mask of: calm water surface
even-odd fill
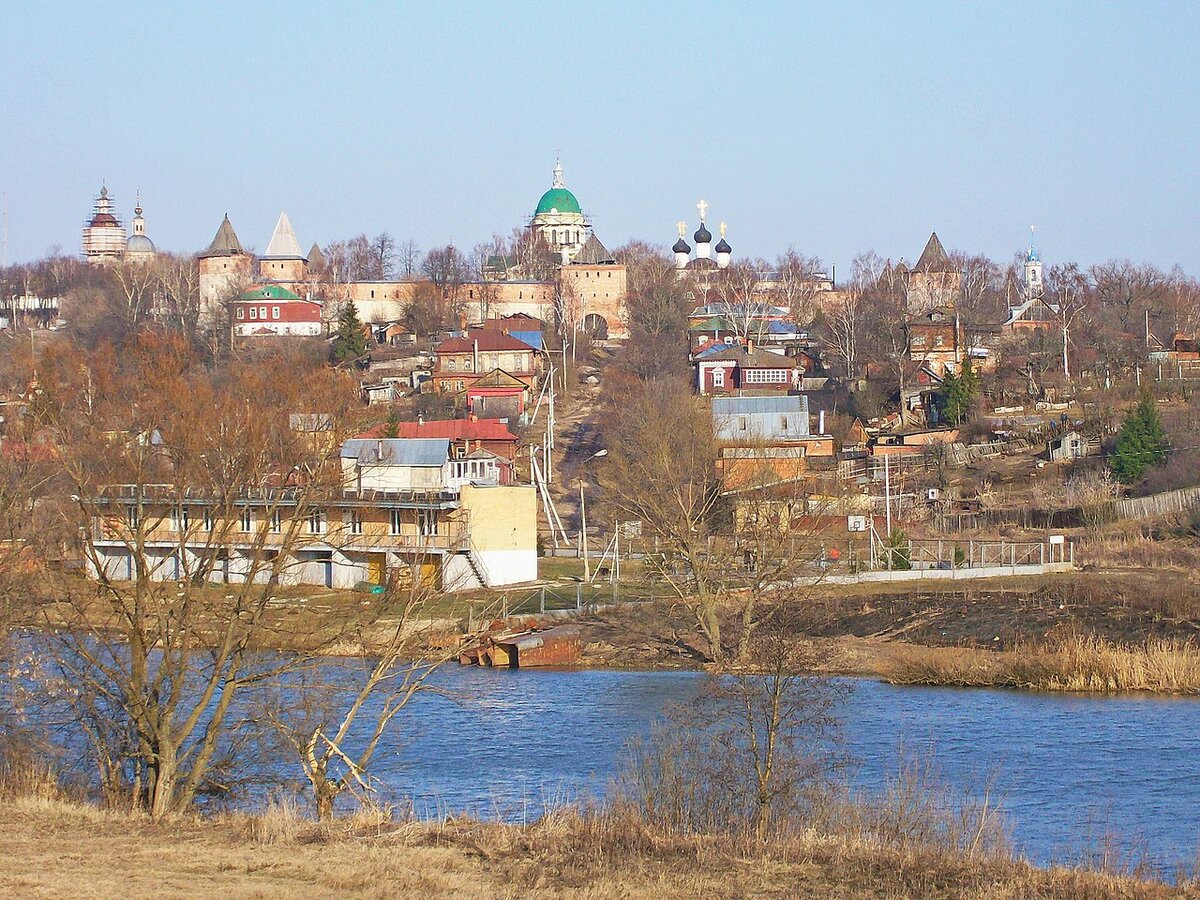
[[[1196,862],[1200,838],[1200,701],[1137,696],[1116,698],[892,686],[861,680],[842,709],[849,749],[858,762],[853,780],[868,791],[895,773],[901,747],[933,753],[942,775],[953,785],[974,788],[994,774],[1004,807],[1013,820],[1018,848],[1036,862],[1075,858],[1111,829],[1121,834],[1123,844],[1144,849],[1155,864],[1167,869]],[[452,668],[440,674],[439,686],[469,699],[461,704],[445,696],[424,694],[388,737],[374,772],[393,796],[414,798],[419,814],[452,810],[517,819],[535,816],[545,802],[604,792],[628,738],[647,732],[668,701],[687,702],[698,689],[699,677],[689,672],[504,671]]]

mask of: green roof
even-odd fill
[[[552,188],[543,194],[535,210],[534,215],[555,213],[560,214],[578,214],[582,215],[582,211],[574,195],[568,190],[564,188]]]
[[[240,295],[239,300],[301,300],[298,295],[282,287],[274,285],[266,285],[254,288]]]

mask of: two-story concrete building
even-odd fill
[[[348,589],[359,583],[419,582],[445,592],[529,582],[537,578],[536,516],[532,486],[500,484],[500,458],[483,450],[461,459],[451,458],[449,439],[348,440],[340,452],[341,490],[316,489],[304,484],[270,487],[229,498],[167,485],[118,487],[90,501],[96,511],[89,540],[91,573],[116,579],[193,580],[199,576],[218,582],[265,581],[274,574],[281,584],[309,584]]]

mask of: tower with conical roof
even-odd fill
[[[106,186],[102,186],[101,190],[94,202],[93,216],[86,222],[82,232],[82,254],[89,263],[101,265],[117,261],[123,257],[126,247],[126,231],[115,214],[112,200],[109,196]]]
[[[306,279],[308,261],[301,249],[286,213],[281,212],[265,253],[258,260],[258,271],[260,280],[280,283],[293,284],[302,282]]]
[[[933,231],[915,266],[907,271],[907,285],[906,302],[909,315],[920,315],[936,308],[955,309],[962,285],[962,273],[949,257],[936,233]]]
[[[584,245],[590,232],[590,225],[573,193],[565,187],[561,162],[556,159],[551,188],[542,195],[536,207],[529,226],[561,260],[564,265],[570,262]]]
[[[213,321],[223,313],[225,303],[235,298],[250,286],[252,275],[252,257],[243,248],[226,214],[209,246],[198,255],[199,284],[202,315],[209,321]]]

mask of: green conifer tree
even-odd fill
[[[384,438],[393,439],[399,437],[399,426],[401,421],[399,413],[394,406],[389,412],[383,432]]]
[[[1161,464],[1165,461],[1168,448],[1166,437],[1154,402],[1148,393],[1143,392],[1139,402],[1124,420],[1113,450],[1110,464],[1114,475],[1124,484],[1132,484],[1140,480],[1148,469]]]
[[[964,361],[961,374],[947,373],[943,380],[941,399],[942,412],[948,421],[955,425],[959,425],[966,419],[979,392],[980,386],[978,375],[974,371],[968,356]]]
[[[365,354],[367,347],[362,323],[359,318],[355,304],[351,302],[346,304],[339,316],[337,329],[332,347],[333,358],[338,362],[355,359]]]

